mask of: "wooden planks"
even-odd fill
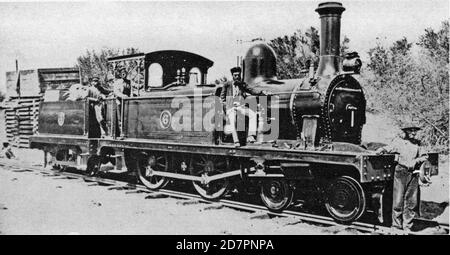
[[[40,95],[48,89],[67,89],[74,84],[81,83],[79,69],[77,68],[42,68],[36,69],[14,71],[6,72],[6,81],[7,97],[35,97]]]
[[[79,68],[73,67],[67,68],[44,68],[6,72],[6,79],[7,97],[10,98],[6,103],[5,114],[6,136],[8,141],[14,146],[29,148],[29,137],[37,133],[38,127],[39,104],[42,100],[42,93],[49,89],[64,91],[74,84],[81,83]]]
[[[26,97],[20,98],[16,97],[12,97],[9,103],[10,106],[5,109],[5,114],[6,132],[7,140],[14,146],[21,148],[29,148],[29,136],[36,134],[38,126],[39,108],[39,104],[41,100],[40,96],[35,97]]]

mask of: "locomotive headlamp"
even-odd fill
[[[362,61],[361,61],[358,53],[356,52],[351,52],[346,54],[345,53],[343,64],[343,71],[348,72],[353,72],[359,75],[362,64]]]

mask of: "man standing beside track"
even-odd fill
[[[403,137],[396,137],[391,144],[385,147],[378,149],[377,152],[381,153],[385,152],[398,154],[398,163],[395,168],[394,178],[393,197],[392,226],[393,228],[402,229],[407,231],[411,231],[413,227],[413,219],[420,214],[419,209],[419,175],[418,166],[429,158],[426,156],[420,156],[420,141],[416,139],[416,133],[421,128],[414,126],[407,126],[402,129],[403,133]]]

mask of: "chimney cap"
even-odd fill
[[[317,9],[315,11],[319,13],[321,15],[334,14],[341,15],[344,10],[345,12],[345,8],[342,5],[342,3],[336,2],[325,2],[319,4]]]

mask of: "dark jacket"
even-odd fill
[[[226,103],[227,106],[232,106],[234,101],[235,102],[241,102],[246,98],[246,94],[244,93],[247,93],[251,95],[265,95],[263,91],[253,88],[244,82],[237,82],[237,86],[239,89],[237,96],[233,99],[233,91],[234,87],[233,85],[234,81],[228,81],[223,85],[220,96],[222,102]]]

